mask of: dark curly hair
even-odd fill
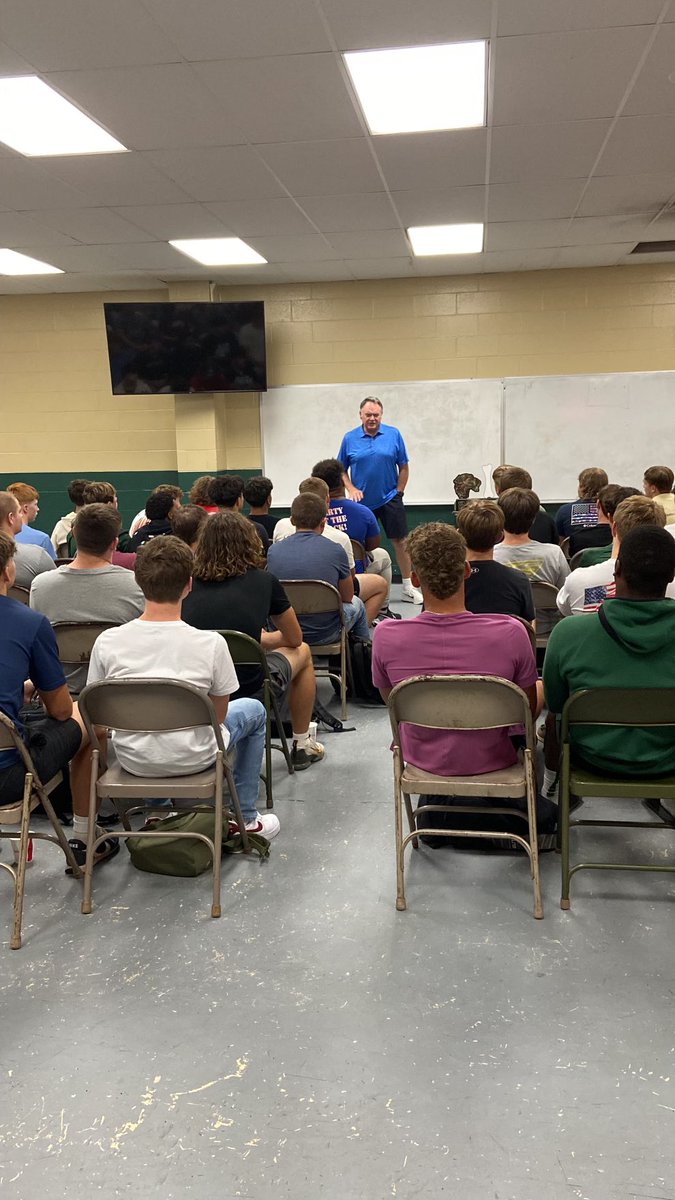
[[[202,530],[194,559],[193,576],[205,582],[221,581],[243,575],[251,568],[264,568],[265,560],[261,541],[252,522],[236,511],[213,513]]]

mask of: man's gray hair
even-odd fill
[[[377,397],[373,396],[369,396],[363,399],[359,407],[359,412],[362,411],[366,404],[371,403],[377,404],[382,412],[383,410],[383,404],[381,400]]]

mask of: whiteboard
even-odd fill
[[[504,461],[527,467],[532,475],[534,489],[543,501],[563,501],[576,497],[578,472],[586,466],[600,466],[606,470],[610,481],[641,488],[644,468],[663,462],[670,465],[675,455],[675,371],[614,374],[508,378],[504,380]]]
[[[264,473],[274,482],[273,506],[289,507],[300,481],[307,477],[316,461],[336,456],[344,433],[359,424],[359,403],[370,394],[382,399],[385,423],[400,428],[410,459],[410,478],[405,501],[420,504],[448,504],[456,500],[452,480],[458,474],[469,470],[484,483],[480,494],[485,494],[483,466],[496,466],[501,460],[501,412],[503,385],[500,379],[287,386],[269,390],[261,396],[261,436]]]

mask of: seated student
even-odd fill
[[[174,484],[161,484],[154,488],[152,494],[162,491],[171,494],[173,498],[173,510],[180,510],[183,493],[183,489]],[[133,537],[144,526],[148,523],[145,507],[138,512],[132,521],[129,530],[130,537]]]
[[[597,500],[600,490],[608,484],[608,475],[602,468],[590,467],[581,471],[578,477],[578,500],[563,504],[558,510],[555,517],[556,528],[561,539],[571,536],[573,530],[584,528],[591,528],[597,525]]]
[[[212,475],[204,475],[195,480],[189,492],[189,503],[200,506],[209,514],[218,511],[217,506],[211,504],[208,497],[210,485],[214,478]]]
[[[94,504],[106,504],[118,512],[118,498],[114,485],[106,481],[88,481],[82,491],[83,505]],[[130,537],[128,531],[121,531],[118,538],[118,544],[112,559],[114,565],[124,567],[129,570],[133,570],[135,562],[135,554],[130,552]],[[77,546],[71,529],[68,539],[68,557],[74,557],[77,552]]]
[[[15,582],[18,587],[29,589],[35,577],[43,572],[56,570],[55,561],[38,545],[16,544],[16,552],[14,559]],[[22,514],[21,507],[15,496],[8,492],[0,492],[0,530],[15,542],[17,533],[22,530]]]
[[[26,741],[39,776],[45,782],[70,765],[76,840],[69,842],[78,862],[84,863],[83,843],[78,840],[87,827],[90,757],[86,734],[76,706],[71,699],[59,659],[55,636],[47,618],[8,596],[15,577],[14,559],[17,548],[14,540],[5,533],[0,533],[0,708],[13,722]],[[25,770],[15,750],[0,751],[0,806],[20,801],[24,786]],[[45,717],[24,726],[20,718],[24,704],[37,694],[45,709]],[[116,851],[106,842],[101,857],[111,857]]]
[[[675,524],[675,496],[673,492],[675,477],[671,468],[664,466],[654,466],[647,469],[644,474],[643,486],[644,494],[649,498],[653,499],[663,507],[666,514],[666,524],[670,525]]]
[[[390,555],[380,544],[380,531],[379,524],[372,511],[367,505],[346,498],[344,480],[345,470],[343,465],[338,459],[327,459],[315,464],[311,477],[323,480],[329,488],[328,524],[332,526],[363,545],[367,553],[367,562],[355,561],[355,572],[378,575],[383,578],[387,586],[383,607],[388,613],[389,595],[392,579],[392,565]]]
[[[51,541],[57,559],[71,557],[68,553],[68,536],[72,529],[72,525],[78,510],[84,505],[83,495],[84,489],[90,481],[85,479],[75,479],[70,481],[67,489],[69,498],[73,506],[73,511],[66,514],[56,523],[51,535]]]
[[[323,536],[337,545],[341,546],[347,556],[350,569],[354,574],[355,566],[353,551],[350,540],[346,533],[338,529],[327,520],[323,530]],[[321,479],[311,476],[301,481],[298,488],[298,495],[309,493],[318,495],[325,501],[326,513],[329,509],[329,498],[328,485]],[[296,531],[291,517],[279,519],[275,527],[273,539],[275,543],[293,535]]]
[[[31,529],[32,522],[36,520],[39,510],[39,493],[31,485],[21,482],[17,482],[8,485],[6,490],[16,498],[21,508],[22,520],[22,529],[15,535],[15,539],[19,544],[28,545],[37,545],[54,559],[56,555],[50,537],[42,531]]]
[[[269,570],[280,580],[322,580],[336,587],[341,597],[346,628],[366,640],[371,639],[364,602],[354,594],[353,581],[347,557],[342,547],[321,536],[326,522],[326,504],[317,494],[306,492],[294,498],[291,508],[291,520],[296,531],[294,535],[274,543],[270,548],[267,561]],[[337,614],[307,614],[298,617],[306,643],[326,644],[340,639],[340,621]]]
[[[396,684],[417,674],[466,674],[495,675],[515,683],[526,693],[533,716],[537,716],[537,668],[530,638],[520,622],[504,614],[475,614],[466,610],[463,590],[470,571],[464,539],[456,529],[443,523],[432,523],[415,528],[409,535],[407,545],[411,557],[413,585],[423,591],[424,611],[411,619],[396,623],[384,620],[374,631],[372,667],[373,680],[385,700]],[[482,774],[506,768],[517,762],[517,753],[507,729],[460,731],[413,728],[402,731],[404,757],[408,762],[424,770],[446,776]],[[551,833],[555,822],[555,807],[549,802],[540,801],[541,833]],[[498,830],[497,818],[490,817],[487,826]],[[513,831],[522,833],[522,825],[514,818]],[[462,804],[458,797],[446,802]],[[506,806],[513,807],[515,802],[509,799]],[[435,796],[432,802],[445,802]]]
[[[139,549],[135,570],[137,581],[146,599],[143,615],[123,626],[102,632],[93,648],[87,683],[120,678],[139,679],[146,677],[176,679],[191,683],[209,695],[223,729],[224,745],[238,747],[233,773],[247,830],[272,838],[279,832],[279,821],[274,813],[257,813],[259,778],[264,750],[266,721],[264,706],[254,699],[228,700],[239,684],[226,643],[219,633],[195,629],[181,620],[181,604],[190,591],[193,558],[188,546],[171,535],[153,538]],[[163,733],[142,734],[114,731],[113,743],[119,764],[132,774],[155,775],[187,775],[207,768],[213,763],[216,747],[212,731],[203,728]]]
[[[52,625],[61,622],[95,622],[123,624],[139,616],[143,611],[144,599],[132,572],[112,563],[112,559],[121,527],[121,519],[117,510],[106,504],[85,505],[78,513],[72,526],[78,552],[72,563],[34,579],[30,594],[30,607],[46,616]],[[86,683],[86,664],[72,671],[67,680],[72,694],[78,695]]]
[[[145,512],[148,520],[130,540],[130,550],[135,553],[147,542],[159,537],[172,534],[173,530],[169,515],[174,508],[174,497],[165,490],[152,493],[146,503]]]
[[[467,610],[474,613],[500,613],[519,617],[530,622],[534,621],[535,613],[532,591],[527,578],[521,573],[494,561],[494,548],[503,536],[504,514],[496,503],[488,500],[475,500],[462,508],[457,515],[457,527],[465,540],[470,574],[465,581],[465,602]]]
[[[192,590],[183,602],[182,617],[189,624],[201,629],[229,629],[248,634],[266,649],[273,688],[281,701],[287,693],[293,728],[292,758],[296,769],[303,770],[323,757],[325,748],[308,734],[316,693],[313,660],[285,591],[274,574],[265,570],[265,560],[256,529],[241,513],[223,511],[207,519],[194,560]],[[234,695],[260,698],[263,681],[262,671],[257,666],[238,666],[239,689]],[[266,628],[270,622],[275,628],[271,632]]]
[[[617,506],[611,525],[613,539],[610,558],[596,565],[574,570],[565,581],[557,597],[557,604],[560,611],[565,616],[596,612],[605,600],[614,597],[614,586],[615,566],[622,541],[631,530],[640,526],[655,526],[663,529],[665,522],[665,514],[661,506],[654,501],[638,494],[623,501]],[[675,597],[675,589],[667,594]]]
[[[211,504],[216,505],[216,511],[242,511],[244,500],[244,480],[238,476],[226,474],[214,478],[209,486],[208,493]],[[270,545],[270,539],[264,526],[255,519],[251,519],[260,539],[266,555]]]
[[[543,672],[546,703],[551,713],[560,714],[567,699],[577,691],[599,687],[622,688],[671,688],[675,674],[675,602],[665,597],[672,592],[675,573],[675,542],[663,528],[652,524],[635,527],[623,538],[613,567],[615,574],[614,597],[605,601],[599,610],[581,621],[563,621],[554,628],[547,646]],[[655,728],[640,730],[591,726],[574,731],[574,748],[577,761],[597,771],[630,776],[657,776],[675,773],[675,743],[671,730]]]
[[[198,543],[204,524],[208,519],[208,515],[202,507],[194,504],[188,504],[174,509],[168,514],[173,534],[188,545],[194,552]]]
[[[569,572],[569,566],[561,548],[550,544],[533,541],[527,532],[539,508],[539,499],[533,491],[519,488],[511,488],[501,494],[498,503],[504,514],[505,530],[503,542],[494,547],[494,561],[522,571],[530,581],[543,581],[560,589]],[[556,619],[550,611],[540,609],[536,611],[537,631],[543,634],[549,633]]]
[[[631,496],[640,494],[637,488],[628,486],[624,487],[616,484],[609,484],[600,491],[598,498],[598,528],[605,527],[609,530],[610,538],[602,544],[583,549],[576,567],[584,567],[591,566],[604,561],[612,557],[611,525],[614,514],[619,503]]]
[[[255,476],[245,481],[243,493],[245,502],[249,505],[250,511],[249,515],[250,519],[263,526],[267,533],[269,538],[272,539],[278,518],[271,516],[268,511],[271,507],[273,484],[266,476]]]
[[[517,487],[532,490],[532,478],[529,472],[523,468],[507,464],[502,464],[495,469],[492,474],[497,498],[503,492],[512,487]],[[529,531],[529,535],[532,540],[555,545],[559,545],[559,539],[553,517],[541,506],[534,519]]]

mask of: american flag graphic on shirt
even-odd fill
[[[612,581],[605,585],[600,585],[584,589],[584,601],[583,612],[596,612],[601,606],[606,599],[614,598],[616,593],[615,581]]]
[[[597,506],[595,502],[575,502],[571,508],[570,523],[573,528],[591,528],[596,526],[598,522]]]

